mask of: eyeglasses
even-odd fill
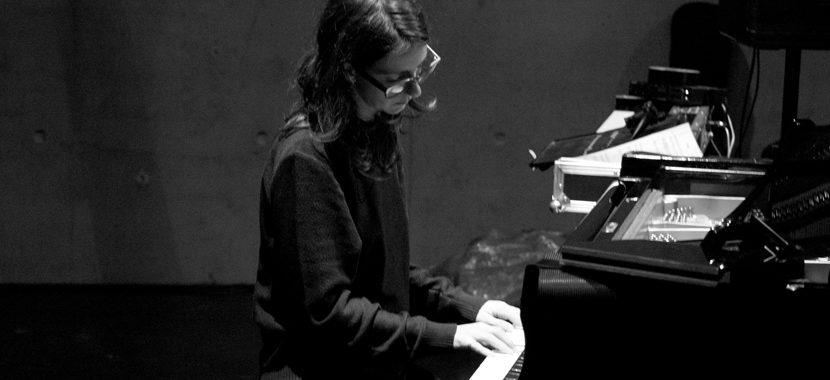
[[[403,92],[408,84],[413,80],[420,84],[430,76],[441,59],[428,44],[427,47],[427,56],[417,69],[415,76],[410,77],[395,83],[389,86],[385,85],[370,75],[362,69],[356,69],[357,73],[364,77],[370,83],[384,93],[386,98],[388,99],[397,95]]]

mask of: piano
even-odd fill
[[[770,199],[768,187],[773,166],[770,160],[671,157],[635,152],[624,155],[619,180],[611,185],[557,252],[550,252],[541,262],[526,267],[521,302],[526,344],[518,380],[576,376],[583,377],[632,375],[661,377],[695,370],[707,376],[737,373],[748,368],[779,365],[788,347],[817,347],[825,351],[830,340],[818,337],[810,321],[823,321],[827,313],[822,310],[828,299],[827,284],[804,284],[803,280],[805,257],[788,256],[798,244],[790,244],[762,221],[771,208],[758,205]],[[726,232],[743,225],[743,241]]]
[[[496,353],[494,356],[486,357],[468,380],[514,380],[518,379],[522,369],[524,358],[525,338],[523,329],[516,329],[508,334],[508,335],[517,347],[517,353],[509,354]]]

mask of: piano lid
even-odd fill
[[[723,266],[713,264],[699,244],[708,233],[734,210],[757,185],[764,175],[770,161],[716,158],[675,157],[636,152],[627,154],[623,157],[620,180],[615,188],[607,192],[564,244],[561,250],[564,266],[713,287],[730,280]]]

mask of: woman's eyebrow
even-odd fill
[[[408,71],[394,72],[389,72],[379,71],[378,76],[384,80],[396,81],[400,80],[407,79],[414,76],[413,72]]]
[[[410,74],[415,73],[423,66],[426,59],[410,70],[401,70],[397,71],[395,70],[373,69],[379,75],[387,76],[397,75],[401,76]]]

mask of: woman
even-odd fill
[[[319,379],[344,378],[413,378],[412,359],[425,352],[450,348],[474,350],[486,356],[516,348],[504,332],[521,325],[518,309],[500,301],[487,301],[472,297],[443,278],[435,278],[409,264],[409,243],[398,137],[402,115],[407,108],[414,114],[429,111],[435,103],[420,104],[421,84],[441,60],[430,46],[426,20],[415,0],[330,0],[321,16],[317,34],[317,44],[300,65],[297,80],[302,99],[275,140],[263,174],[260,211],[261,243],[255,293],[255,318],[261,329],[264,343],[260,359],[263,379],[290,378]]]

